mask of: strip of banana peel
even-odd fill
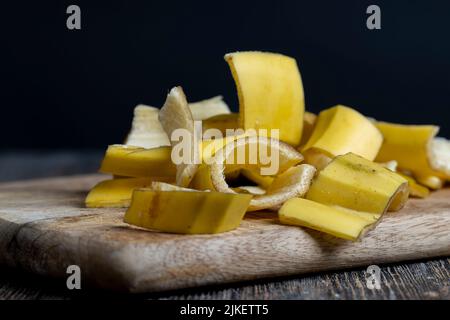
[[[329,205],[336,205],[357,211],[381,214],[387,211],[396,211],[402,208],[406,202],[408,197],[408,182],[399,175],[385,168],[378,164],[351,153],[344,155],[335,157],[331,163],[321,171],[316,176],[306,196],[307,199]]]
[[[279,218],[282,223],[286,224],[306,227],[332,235],[347,240],[356,241],[362,237],[367,231],[375,227],[376,223],[380,221],[381,215],[355,211],[335,206],[330,206],[306,199],[298,198],[292,198],[284,203],[279,212]]]
[[[122,178],[120,179],[114,179],[101,181],[92,188],[85,199],[85,203],[86,207],[90,208],[113,207],[128,207],[131,201],[132,194],[134,189],[151,186],[152,178]]]
[[[190,191],[179,190],[169,191],[161,191],[148,188],[136,189],[133,193],[131,204],[124,217],[124,222],[138,227],[172,233],[195,234],[210,234],[224,232],[232,230],[238,227],[242,220],[252,197],[250,194],[234,194],[214,192]]]
[[[140,104],[141,105],[135,106],[131,129],[126,139],[125,144],[126,145],[145,148],[149,149],[164,146],[171,146],[169,139],[158,118],[159,113],[159,109],[157,108]]]
[[[189,108],[192,114],[194,120],[202,120],[210,118],[219,115],[230,114],[231,112],[227,104],[223,100],[223,96],[215,96],[215,97],[192,103],[189,103]]]
[[[110,145],[107,150],[104,157],[100,168],[100,172],[114,174],[112,175],[131,177],[162,177],[173,178],[175,181],[176,168],[171,159],[171,147],[163,147],[148,149],[123,145]]]
[[[307,162],[310,156],[309,153],[322,154],[331,158],[351,152],[361,156],[369,160],[374,160],[383,142],[383,137],[380,131],[364,116],[355,110],[346,106],[339,105],[325,110],[318,115],[314,129],[308,142],[301,149],[302,155],[303,153]]]
[[[301,140],[304,109],[304,95],[302,82],[299,70],[295,59],[279,54],[251,51],[253,52],[238,52],[226,54],[224,58],[228,63],[237,88],[239,103],[239,126],[244,129],[267,129],[270,137],[272,129],[279,129],[279,139],[293,146],[298,146]]]
[[[302,197],[305,195],[309,188],[316,171],[314,167],[306,164],[302,164],[290,168],[276,177],[273,182],[267,190],[265,194],[261,195],[255,195],[251,202],[248,211],[255,211],[269,208],[276,210],[285,202],[290,199],[296,197]]]
[[[159,118],[162,126],[169,137],[172,137],[173,132],[178,129],[183,129],[190,133],[191,158],[188,163],[181,163],[176,166],[176,181],[179,186],[183,187],[187,187],[193,178],[197,170],[200,157],[198,143],[201,133],[197,132],[192,115],[188,105],[186,97],[181,87],[173,87],[170,91],[163,106],[160,111]],[[178,143],[171,140],[172,146],[173,147]]]
[[[211,129],[215,129],[219,130],[222,135],[225,136],[227,135],[227,130],[234,129],[232,130],[239,128],[239,123],[238,121],[239,117],[239,113],[231,113],[227,114],[221,114],[202,120],[202,128],[203,132]]]
[[[439,126],[429,125],[406,125],[384,122],[377,122],[376,126],[382,133],[384,137],[384,141],[375,161],[382,162],[392,160],[397,160],[399,169],[412,172],[415,177],[424,180],[424,177],[434,176],[445,180],[450,178],[450,142],[444,138],[436,137],[439,130]]]

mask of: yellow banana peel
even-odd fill
[[[175,165],[171,161],[171,147],[161,147],[150,149],[121,145],[112,145],[108,147],[100,168],[100,172],[129,177],[175,177],[176,169]]]
[[[148,178],[122,178],[120,179],[114,179],[101,181],[90,190],[85,200],[86,207],[90,208],[113,207],[128,207],[130,203],[132,195],[134,189],[151,186],[152,179]]]
[[[352,153],[336,157],[329,165],[319,172],[317,176],[314,180],[306,196],[307,199],[329,205],[336,205],[357,211],[381,214],[388,210],[395,211],[399,210],[405,203],[408,197],[408,182],[401,176],[373,162]]]
[[[433,125],[406,125],[383,122],[376,122],[376,126],[382,133],[384,137],[384,141],[376,160],[381,162],[393,160],[397,161],[399,169],[409,171],[415,176],[418,181],[432,188],[437,188],[440,184],[437,178],[443,180],[450,179],[450,142],[442,138],[435,138],[440,128]]]
[[[374,160],[380,148],[383,141],[383,137],[380,132],[371,121],[355,110],[346,106],[339,105],[322,111],[317,118],[314,129],[308,142],[301,149],[307,163],[315,164],[316,160],[311,160],[312,156],[317,156],[317,154],[323,154],[331,159],[334,157],[351,152],[370,160]]]
[[[136,189],[133,194],[131,204],[124,217],[124,222],[133,225],[144,228],[173,233],[196,234],[208,234],[224,232],[232,230],[238,227],[244,216],[251,199],[253,195],[247,194],[234,194],[214,192],[188,191],[157,191],[150,189]]]
[[[292,225],[302,226],[333,235],[334,236],[348,240],[356,241],[378,220],[379,216],[373,214],[362,212],[357,212],[342,208],[330,206],[309,200],[300,198],[292,198],[284,203],[279,212],[279,218],[282,223]]]
[[[293,146],[298,146],[301,140],[304,109],[304,95],[302,82],[297,64],[295,59],[280,54],[256,52],[239,52],[226,54],[225,59],[229,65],[237,88],[239,100],[239,126],[244,129],[267,129],[270,138],[270,129],[279,129],[279,139]]]

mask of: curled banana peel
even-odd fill
[[[270,138],[258,136],[250,136],[236,139],[230,145],[226,145],[221,149],[216,152],[209,166],[212,184],[217,191],[227,193],[236,193],[237,191],[229,186],[225,178],[226,166],[237,166],[251,171],[264,166],[259,160],[253,159],[254,167],[249,166],[250,160],[247,158],[245,162],[239,162],[239,164],[228,160],[238,150],[245,150],[246,154],[250,154],[249,149],[253,147],[262,148],[271,148],[271,152],[277,150],[279,162],[275,178],[264,194],[254,196],[247,211],[253,211],[277,207],[290,198],[304,195],[308,189],[315,172],[315,168],[309,165],[295,166],[303,160],[302,156],[293,148],[288,145]]]
[[[148,149],[123,145],[110,145],[107,150],[104,157],[100,168],[100,172],[113,174],[115,175],[129,177],[154,177],[171,178],[175,179],[176,169],[175,165],[171,161],[171,147],[163,147]]]
[[[251,201],[248,211],[255,211],[269,208],[276,210],[280,208],[283,203],[292,198],[297,197],[303,197],[309,189],[312,180],[316,171],[316,170],[312,165],[302,164],[290,168],[276,177],[265,193],[261,195],[255,195]]]
[[[307,199],[329,205],[336,205],[353,210],[357,211],[373,213],[381,215],[388,210],[393,211],[400,210],[406,202],[408,197],[408,182],[401,176],[373,162],[352,153],[336,157],[327,167],[318,173],[311,186],[306,196]]]
[[[132,127],[125,141],[125,145],[139,147],[148,149],[171,145],[168,137],[161,125],[158,118],[159,113],[159,109],[154,107],[143,105],[137,105],[134,110],[134,114],[132,122]]]
[[[299,70],[295,59],[279,54],[254,51],[250,52],[238,52],[226,54],[225,58],[230,68],[237,87],[239,102],[239,127],[245,129],[267,129],[270,138],[270,129],[279,129],[279,139],[291,145],[296,146],[300,144],[302,132],[304,108],[304,95],[302,82]]]
[[[176,181],[179,186],[184,187],[188,186],[196,173],[200,159],[200,154],[198,146],[198,140],[199,142],[201,133],[196,130],[192,114],[188,105],[186,97],[181,87],[173,87],[170,91],[163,106],[160,111],[159,118],[162,126],[167,134],[171,139],[172,147],[176,149],[177,141],[172,140],[173,136],[171,135],[178,129],[183,129],[189,133],[190,144],[190,155],[189,160],[176,165]]]
[[[144,189],[136,189],[133,193],[131,204],[124,216],[124,222],[136,226],[165,232],[191,234],[210,234],[228,231],[237,228],[242,220],[252,197],[250,194],[235,194],[215,192],[189,191],[182,190],[162,191],[142,188]]]
[[[376,161],[382,162],[392,160],[396,160],[400,170],[404,170],[412,173],[417,181],[433,189],[437,189],[442,187],[443,181],[450,179],[450,141],[443,138],[436,137],[440,127],[429,125],[406,125],[383,122],[376,122],[376,126],[382,133],[384,137],[384,142],[377,156]]]
[[[307,142],[300,150],[305,157],[305,162],[314,165],[321,170],[334,157],[351,152],[361,156],[369,160],[374,160],[383,142],[383,137],[380,131],[376,128],[372,122],[354,109],[340,105],[322,111],[318,116],[311,136]]]
[[[227,104],[223,100],[223,96],[217,96],[212,98],[203,100],[198,102],[190,103],[188,105],[194,120],[202,120],[216,116],[231,113],[231,112]]]
[[[356,241],[366,232],[372,228],[379,218],[371,213],[359,212],[335,206],[330,206],[306,199],[298,198],[292,198],[284,203],[279,212],[279,218],[282,223],[286,224],[306,227],[348,240]]]

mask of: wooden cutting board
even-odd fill
[[[359,242],[355,243],[339,239],[311,230],[278,224],[274,213],[249,214],[237,230],[217,235],[177,235],[150,231],[130,226],[122,222],[124,209],[85,209],[83,202],[87,191],[97,182],[106,177],[98,175],[66,177],[0,184],[0,264],[24,269],[37,274],[55,277],[67,277],[66,269],[70,265],[77,265],[81,267],[82,283],[104,288],[134,292],[157,291],[305,273],[450,255],[450,189],[441,190],[425,200],[411,200],[401,212],[387,214],[382,222]]]

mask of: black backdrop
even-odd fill
[[[139,103],[161,106],[168,90],[175,85],[182,85],[191,102],[221,93],[234,110],[238,107],[233,79],[223,58],[224,53],[240,50],[259,50],[279,52],[295,57],[299,64],[305,88],[307,109],[315,112],[338,103],[349,105],[372,117],[406,123],[435,123],[441,125],[441,135],[450,136],[450,1],[326,1],[322,0],[308,1],[179,1],[19,1],[9,4],[1,3],[0,29],[1,57],[0,118],[1,148],[69,148],[104,147],[108,144],[121,142],[130,125],[133,107]],[[71,4],[80,5],[82,13],[82,31],[69,31],[66,27],[66,7]],[[366,9],[371,3],[381,6],[382,30],[371,31],[366,28]]]

